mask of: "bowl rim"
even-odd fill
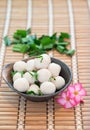
[[[8,81],[4,73],[5,73],[5,69],[9,66],[14,64],[15,62],[10,63],[5,65],[2,70],[2,76],[4,80],[12,90],[13,90],[20,95],[25,97],[28,98],[28,97],[33,98],[39,98],[37,99],[42,98],[46,98],[47,96],[47,98],[52,96],[56,96],[57,95],[63,91],[68,87],[72,80],[72,74],[71,70],[68,65],[61,60],[57,59],[58,58],[51,57],[51,59],[56,60],[60,62],[60,64],[65,65],[68,70],[70,74],[70,77],[68,83],[64,85],[61,89],[57,90],[56,92],[51,94],[42,95],[38,96],[40,95],[32,95],[26,94],[15,89],[11,83],[9,82]],[[23,59],[22,60],[22,61],[26,61],[34,58],[36,57],[29,57],[31,58]]]

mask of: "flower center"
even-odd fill
[[[66,100],[69,101],[71,99],[68,97],[66,97]]]
[[[75,91],[74,94],[77,95],[78,95],[78,91]]]

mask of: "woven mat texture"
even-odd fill
[[[0,130],[90,130],[90,0],[0,0],[0,46],[1,50],[0,61]],[[29,27],[31,27],[32,33],[36,33],[39,37],[43,34],[48,34],[50,35],[55,32],[67,32],[71,34],[71,43],[70,48],[77,50],[75,54],[72,58],[65,55],[61,55],[56,50],[51,52],[54,57],[59,59],[65,62],[71,68],[73,75],[72,83],[81,82],[87,91],[87,95],[84,99],[85,103],[83,105],[79,105],[75,108],[69,109],[65,109],[61,106],[56,103],[55,99],[52,99],[47,102],[40,102],[36,103],[36,102],[27,101],[21,97],[9,88],[4,81],[1,74],[3,66],[8,63],[17,61],[22,59],[25,57],[23,54],[12,52],[12,46],[6,48],[3,43],[3,38],[6,34],[11,37],[14,31],[18,29],[25,29]]]

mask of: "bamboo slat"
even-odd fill
[[[87,95],[84,99],[85,103],[76,108],[66,109],[65,109],[56,102],[57,95],[54,99],[47,101],[49,102],[32,102],[27,100],[27,101],[9,88],[2,78],[1,74],[2,69],[0,72],[0,130],[56,130],[90,130],[90,94],[90,87],[89,89],[90,83],[90,58],[89,60],[90,54],[90,43],[89,45],[90,39],[90,12],[89,0],[80,0],[82,1],[74,0],[38,0],[40,1],[34,0],[17,0],[19,1],[13,0],[0,0],[0,48],[1,48],[3,36],[3,32],[5,31],[5,27],[6,15],[8,10],[7,9],[8,2],[12,1],[11,2],[11,8],[9,25],[7,24],[8,26],[7,33],[10,37],[11,38],[14,31],[18,29],[26,29],[29,25],[30,24],[32,31],[33,34],[38,34],[36,35],[41,36],[42,34],[46,34],[57,32],[66,32],[70,33],[71,28],[70,21],[69,2],[71,3],[73,11],[70,13],[72,13],[74,22],[75,44],[76,54],[75,52],[76,62],[76,66],[73,66],[73,62],[72,58],[65,55],[60,54],[55,50],[54,50],[50,52],[54,57],[59,59],[66,63],[70,68],[72,70],[72,74],[76,73],[77,77],[76,76],[77,81],[81,82],[87,91]],[[3,49],[5,49],[4,54],[5,55],[1,54],[0,61],[0,68],[3,69],[2,68],[1,59],[3,64],[3,65],[23,59],[25,55],[16,52],[12,52],[12,46],[9,47]],[[77,66],[76,70],[77,72],[74,71],[73,67],[75,67]],[[71,48],[73,43],[68,47]],[[72,82],[75,81],[74,76]],[[28,8],[30,8],[31,12],[30,13]],[[31,4],[30,6],[27,4]],[[78,119],[77,117],[78,114]]]
[[[42,129],[45,130],[47,129],[47,107],[46,103],[34,103],[27,101],[26,105],[26,109],[25,124],[25,130],[29,130],[29,129],[33,130],[37,129],[38,130]],[[42,0],[36,1],[38,0],[33,0],[33,5],[32,10],[33,8],[32,15],[32,22],[31,20],[32,33],[34,33],[35,35],[35,33],[39,36],[41,36],[43,34],[47,34],[48,32],[48,5],[47,0],[46,1]]]
[[[90,121],[89,114],[90,116],[90,110],[89,107],[88,109],[89,105],[90,96],[89,98],[90,89],[89,91],[90,77],[89,79],[90,75],[90,59],[89,61],[90,53],[90,47],[87,45],[89,45],[90,37],[89,38],[90,32],[88,28],[87,30],[87,27],[90,28],[90,24],[89,19],[90,18],[89,11],[87,7],[87,2],[82,0],[82,4],[83,6],[84,7],[80,8],[81,6],[80,4],[76,5],[78,4],[73,0],[74,12],[74,16],[76,28],[76,34],[77,50],[78,66],[79,79],[79,83],[80,81],[86,89],[87,91],[87,95],[84,99],[86,104],[82,105],[81,111],[82,109],[82,116],[83,130],[89,130],[90,128],[90,124],[89,126],[88,121]],[[80,28],[78,25],[80,21]],[[81,32],[77,30],[81,30],[82,27],[82,31]],[[86,14],[85,15],[81,15],[81,13],[82,11],[82,14]],[[81,20],[79,18],[80,16]],[[83,55],[80,54],[82,53]],[[85,28],[86,26],[86,30]]]

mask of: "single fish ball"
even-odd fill
[[[29,84],[33,84],[35,81],[35,77],[28,72],[27,72],[23,75],[24,79],[25,77],[29,83]]]
[[[36,69],[47,68],[49,67],[47,66],[51,63],[51,59],[50,56],[46,54],[42,54],[42,56],[41,54],[39,58],[35,58],[35,65]]]
[[[16,79],[21,78],[21,73],[20,72],[16,72],[18,73],[14,74],[13,79],[13,83]]]
[[[56,90],[56,89],[55,85],[51,82],[45,81],[47,82],[42,83],[40,87],[41,92],[44,94],[51,94],[55,92]]]
[[[48,68],[50,72],[51,72],[54,77],[58,76],[61,70],[61,66],[55,63],[50,63]]]
[[[55,85],[57,90],[58,90],[65,85],[65,81],[63,77],[59,76],[56,76],[58,77],[54,77],[56,78],[52,80],[54,81],[52,81]]]
[[[17,61],[19,62],[15,62],[15,64],[13,66],[13,70],[16,71],[20,71],[18,72],[22,71],[25,71],[26,69],[26,63],[23,61]]]
[[[26,78],[18,78],[20,79],[16,79],[14,83],[14,88],[19,91],[22,92],[26,92],[29,88],[29,84]]]
[[[33,84],[29,87],[28,92],[31,91],[32,91],[36,94],[39,94],[39,90],[40,90],[38,85],[34,84]]]
[[[51,76],[51,72],[47,69],[41,69],[37,71],[38,78],[39,82],[44,82],[49,80]]]
[[[31,71],[35,69],[35,64],[34,59],[30,59],[32,60],[27,61],[26,65],[26,69],[27,71]]]

